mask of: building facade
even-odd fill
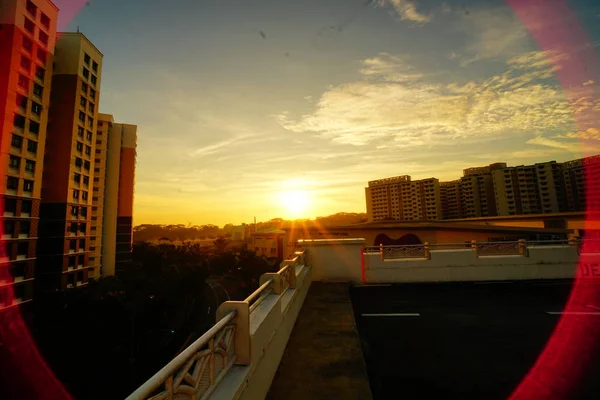
[[[600,209],[600,200],[596,205],[596,199],[600,199],[600,155],[561,163],[555,161],[510,167],[505,163],[496,163],[485,166],[465,169],[461,178],[457,180],[439,183],[435,178],[411,182],[410,176],[402,176],[368,182],[369,186],[365,189],[368,218],[369,222],[385,220],[423,220],[477,218],[500,216],[548,214],[583,211],[587,209]]]
[[[410,176],[405,175],[368,182],[369,186],[365,190],[367,202],[368,221],[383,220],[436,220],[442,218],[441,194],[439,181],[435,178],[412,181]]]
[[[52,71],[56,37],[56,27],[58,8],[49,0],[1,0],[0,5],[0,91],[0,169],[3,179],[0,189],[0,204],[3,220],[0,242],[0,310],[33,300],[36,252],[38,246],[40,205],[45,147],[50,99]]]
[[[42,195],[38,265],[37,269],[40,287],[45,291],[58,291],[86,284],[88,279],[91,215],[95,144],[103,57],[102,53],[81,33],[59,33],[56,48],[52,81],[51,106],[50,110],[44,164],[45,171],[42,183]]]

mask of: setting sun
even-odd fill
[[[307,217],[306,213],[308,212],[309,204],[310,203],[309,198],[307,191],[303,190],[288,190],[281,193],[280,198],[280,202],[283,207],[287,212],[288,216],[294,218],[303,217]]]

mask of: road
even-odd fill
[[[570,291],[570,282],[548,282],[506,283],[415,284],[368,287],[354,287],[351,291],[353,306],[374,399],[422,399],[426,398],[489,399],[507,399],[536,360],[559,319]],[[600,399],[600,353],[595,363],[571,398]],[[600,304],[589,304],[584,311],[600,322]]]

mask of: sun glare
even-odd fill
[[[281,204],[288,214],[288,217],[296,218],[301,217],[307,217],[306,213],[307,214],[309,206],[309,196],[307,192],[303,190],[288,190],[281,193],[281,197],[280,198]]]

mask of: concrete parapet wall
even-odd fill
[[[300,310],[303,304],[311,284],[311,268],[299,264],[295,267],[296,279],[296,288],[286,290],[280,294],[269,294],[250,315],[250,343],[251,361],[249,365],[235,366],[230,370],[212,395],[210,399],[242,399],[247,400],[265,398],[279,364]]]
[[[476,251],[469,249],[431,250],[431,259],[390,259],[382,260],[379,254],[365,254],[365,283],[437,282],[472,281],[526,280],[531,279],[566,279],[575,277],[579,260],[576,247],[568,246],[545,246],[527,248],[525,256],[516,255],[477,256]]]

